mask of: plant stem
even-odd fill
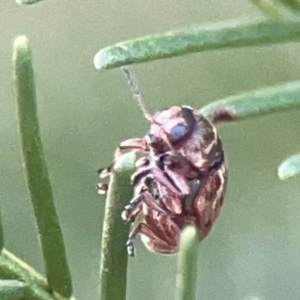
[[[295,19],[291,20],[263,19],[265,20],[235,20],[208,24],[196,25],[186,29],[171,31],[158,35],[148,36],[122,42],[116,44],[102,49],[95,55],[94,64],[97,69],[105,69],[118,67],[120,66],[167,58],[192,53],[216,49],[263,45],[291,41],[298,41],[300,38],[300,20]]]
[[[46,275],[49,285],[53,290],[59,293],[64,297],[69,298],[72,293],[72,288],[70,272],[67,262],[62,232],[59,223],[54,203],[52,190],[43,151],[42,141],[40,137],[36,103],[36,95],[31,55],[26,36],[20,36],[14,41],[13,62],[13,75],[16,88],[18,113],[19,129],[21,137],[21,144],[27,182],[36,220],[45,263]]]
[[[225,121],[230,121],[242,119],[269,114],[279,111],[294,109],[296,107],[300,107],[300,81],[295,81],[287,83],[244,93],[228,97],[211,103],[203,107],[200,112],[209,118],[214,123]]]
[[[102,241],[100,275],[100,300],[126,300],[127,269],[127,260],[128,256],[126,247],[129,231],[129,227],[125,224],[121,218],[121,213],[126,204],[128,204],[133,195],[133,188],[130,182],[130,177],[134,171],[136,157],[132,151],[121,156],[117,161],[110,179],[108,194],[107,196],[104,221],[102,237]]]
[[[176,300],[192,300],[196,299],[196,292],[197,266],[198,248],[197,246],[199,242],[196,228],[193,226],[189,226],[182,232],[181,236],[180,249],[178,255],[177,264],[176,287]]]

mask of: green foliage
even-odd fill
[[[40,137],[36,104],[35,84],[30,51],[26,37],[22,36],[15,40],[13,59],[13,70],[18,110],[18,115],[23,157],[28,187],[38,227],[46,270],[46,279],[5,249],[0,254],[0,298],[6,300],[30,299],[35,300],[53,300],[72,299],[72,284],[61,230],[56,212],[47,168],[43,153],[42,141]],[[193,26],[186,29],[170,31],[159,35],[144,37],[115,44],[99,51],[93,59],[96,69],[106,69],[131,64],[145,62],[198,52],[218,49],[265,45],[277,43],[300,41],[300,20],[298,16],[300,9],[300,0],[250,0],[267,15],[275,17],[258,20],[236,20],[211,24],[202,24]],[[130,153],[123,156],[117,161],[112,174],[107,198],[102,238],[100,277],[100,300],[126,300],[127,261],[126,242],[129,229],[121,222],[120,213],[132,196],[133,189],[130,183],[130,177],[134,169],[135,154]],[[221,99],[199,110],[214,122],[237,120],[297,108],[300,104],[300,80]],[[178,259],[176,300],[195,300],[197,265],[197,240],[195,228],[188,228],[183,233]],[[300,153],[284,161],[277,171],[281,180],[300,174]],[[15,0],[19,4],[32,4],[42,0]],[[0,219],[0,251],[4,245],[2,225]]]

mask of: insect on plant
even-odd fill
[[[136,170],[131,179],[134,186],[134,197],[124,209],[122,215],[123,220],[131,223],[131,229],[127,243],[128,254],[134,257],[134,241],[139,234],[147,249],[160,253],[173,253],[178,252],[180,233],[188,224],[195,224],[198,231],[199,242],[206,237],[210,231],[219,213],[225,195],[227,182],[227,170],[222,143],[215,126],[203,115],[188,106],[174,106],[157,112],[153,115],[149,114],[145,107],[144,102],[138,87],[128,69],[123,68],[127,77],[133,93],[138,102],[145,117],[150,123],[150,131],[142,138],[133,138],[122,142],[115,152],[115,159],[123,153],[129,151],[136,151],[140,156],[136,163]],[[99,170],[100,178],[104,178],[110,175],[114,167],[114,163],[108,167]],[[98,183],[98,191],[101,195],[108,190],[108,184]]]

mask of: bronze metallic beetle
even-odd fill
[[[206,237],[219,213],[225,195],[227,182],[227,169],[222,144],[216,128],[206,117],[187,106],[176,106],[157,112],[152,116],[145,111],[141,96],[127,69],[124,69],[127,75],[135,96],[137,97],[146,117],[151,123],[150,129],[144,138],[134,138],[122,142],[116,152],[116,157],[125,151],[137,151],[143,155],[136,163],[136,171],[132,176],[132,182],[135,187],[135,196],[124,209],[121,217],[132,224],[132,229],[129,235],[127,246],[129,255],[134,255],[133,241],[139,233],[143,242],[150,250],[160,253],[174,253],[178,250],[180,233],[188,224],[195,224],[198,230],[199,241]],[[113,171],[113,165],[100,171],[101,178]],[[100,193],[107,189],[107,185],[99,183],[98,188]]]

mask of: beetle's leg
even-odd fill
[[[180,232],[179,228],[168,215],[164,214],[157,218],[156,218],[151,214],[145,216],[145,221],[140,223],[130,232],[128,240],[126,244],[128,253],[130,256],[134,256],[134,241],[139,233],[143,242],[150,250],[161,253],[173,253],[177,251]]]
[[[127,206],[125,206],[124,210],[121,215],[123,220],[128,221],[135,221],[133,220],[132,220],[134,215],[135,217],[142,209],[142,205],[145,204],[150,208],[158,212],[165,213],[170,213],[164,207],[160,205],[147,190],[143,190],[140,194],[133,198]]]
[[[122,142],[116,150],[115,153],[115,159],[119,158],[118,157],[126,152],[130,151],[134,151],[145,152],[149,151],[149,149],[146,142],[144,138],[131,138],[133,139],[129,139]]]
[[[139,169],[143,168],[149,165],[150,163],[150,162],[149,158],[145,157],[142,157],[138,159],[135,164],[136,168]]]
[[[174,171],[178,173],[178,171],[185,175],[184,176],[184,177],[193,178],[198,178],[199,176],[199,169],[195,167],[184,157],[179,153],[177,152],[168,151],[161,155],[160,159],[165,167],[166,168],[172,169]]]
[[[169,178],[169,179],[173,184],[181,193],[180,195],[183,196],[188,195],[190,191],[190,188],[187,180],[183,174],[183,173],[178,170],[179,171],[175,171],[166,167],[164,172]]]
[[[126,243],[128,255],[133,257],[135,256],[135,252],[134,243],[137,236],[139,234],[143,231],[143,232],[147,232],[147,231],[151,232],[151,230],[149,230],[147,225],[145,223],[141,222],[134,228],[133,228],[129,234],[129,235],[128,239]]]
[[[180,234],[181,230],[178,224],[174,222],[170,214],[164,214],[158,213],[154,211],[150,211],[149,213],[145,215],[145,222],[151,230],[153,234],[152,236],[149,236],[148,232],[141,231],[141,239],[147,247],[151,250],[156,252],[169,254],[177,252],[179,243]]]
[[[141,179],[150,174],[161,184],[163,185],[172,192],[177,195],[181,196],[182,194],[181,192],[169,177],[162,170],[155,166],[147,166],[149,167],[142,168],[133,174],[131,178],[133,185],[136,185]]]
[[[144,138],[134,138],[123,141],[115,151],[115,157],[114,161],[116,161],[121,155],[129,151],[146,152],[148,151],[147,145]],[[110,175],[114,165],[114,162],[112,164],[105,168],[100,168],[98,171],[100,178],[104,178]]]

